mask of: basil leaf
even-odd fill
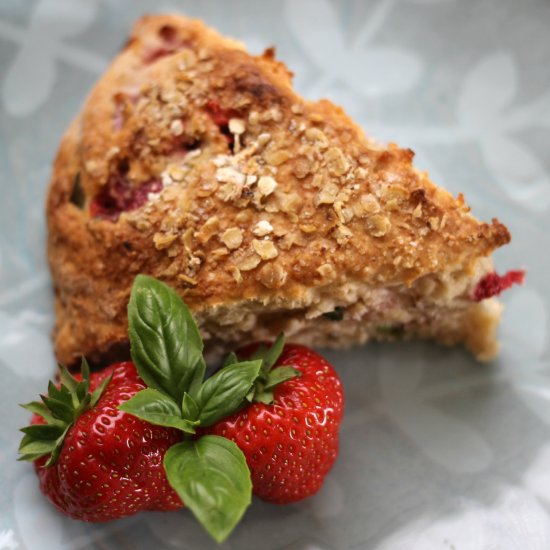
[[[206,364],[204,358],[202,355],[199,361],[195,368],[194,374],[188,390],[189,395],[193,397],[196,396],[203,382],[206,369]]]
[[[234,442],[219,436],[207,435],[196,441],[185,441],[171,447],[165,455],[164,465],[168,481],[186,505],[214,539],[218,542],[225,540],[240,520],[251,501],[252,486],[249,472],[244,455]]]
[[[197,424],[182,418],[180,409],[174,400],[162,393],[154,389],[148,388],[137,393],[127,401],[119,405],[119,409],[148,422],[157,425],[176,428],[191,434],[195,432],[194,425]]]
[[[141,377],[147,385],[171,396],[179,403],[192,382],[196,368],[202,357],[203,344],[197,327],[189,310],[175,291],[163,283],[145,275],[137,275],[133,285],[128,310],[129,332],[132,356]]]
[[[237,410],[242,404],[247,394],[258,376],[261,366],[261,360],[253,360],[232,364],[223,368],[206,380],[200,389],[196,397],[196,402],[199,409],[200,426],[209,426]]]
[[[185,393],[182,401],[182,416],[186,419],[192,421],[198,420],[199,414],[199,409],[196,401],[192,398],[190,394]]]

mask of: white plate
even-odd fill
[[[341,372],[348,395],[339,460],[319,495],[302,504],[276,508],[256,501],[225,547],[239,549],[448,549],[550,549],[550,385],[548,333],[550,250],[550,70],[550,5],[545,1],[488,0],[480,3],[455,0],[389,0],[340,2],[324,0],[172,2],[102,2],[98,0],[3,0],[0,7],[0,402],[0,549],[147,548],[215,548],[188,513],[144,514],[125,521],[93,526],[62,517],[42,498],[31,466],[15,462],[20,427],[27,422],[27,414],[16,406],[41,392],[55,367],[49,337],[52,321],[50,282],[44,252],[44,198],[51,162],[60,136],[100,72],[123,43],[132,21],[145,11],[181,11],[202,18],[225,33],[244,40],[255,53],[272,44],[295,73],[297,88],[308,97],[328,96],[339,103],[375,137],[394,140],[417,151],[417,164],[454,193],[463,191],[477,216],[487,220],[496,215],[511,229],[514,242],[496,255],[499,270],[524,266],[528,271],[527,284],[505,295],[507,307],[501,333],[503,352],[494,366],[478,366],[467,353],[426,344],[374,345],[330,356]]]

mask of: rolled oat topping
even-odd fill
[[[258,189],[262,195],[267,196],[274,192],[277,187],[277,183],[273,177],[267,176],[263,176],[259,178],[258,185]]]
[[[260,220],[252,230],[255,235],[261,237],[265,236],[273,232],[273,227],[269,221],[265,220]]]
[[[240,247],[243,241],[243,233],[241,229],[237,227],[233,227],[227,229],[223,234],[221,238],[222,241],[231,251]]]
[[[253,247],[257,254],[264,260],[268,260],[277,257],[278,253],[277,249],[272,241],[268,240],[262,240],[254,239],[252,242]]]

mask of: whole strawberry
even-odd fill
[[[143,510],[174,510],[182,507],[181,499],[168,483],[163,466],[163,458],[167,450],[183,438],[179,430],[153,425],[118,409],[118,406],[146,387],[138,375],[133,362],[114,364],[102,373],[84,374],[84,380],[76,380],[64,370],[60,389],[50,384],[49,395],[41,402],[26,406],[35,412],[31,427],[25,429],[27,439],[21,447],[28,454],[39,444],[50,454],[40,457],[35,463],[41,489],[57,508],[74,518],[95,522],[122,518]],[[99,389],[93,400],[88,390],[88,375],[90,392]],[[53,462],[50,467],[44,467],[48,461]],[[89,401],[87,405],[81,406],[84,401]]]
[[[263,358],[262,374],[255,384],[254,391],[248,397],[252,402],[230,417],[220,421],[206,431],[233,440],[243,452],[250,470],[254,494],[267,501],[278,504],[285,504],[301,500],[314,494],[319,490],[338,453],[338,432],[343,413],[344,397],[340,379],[330,364],[321,356],[307,347],[291,344],[284,346],[281,337],[270,350],[253,350],[258,345],[245,348],[240,355]]]

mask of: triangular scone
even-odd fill
[[[464,343],[480,359],[489,359],[498,351],[494,333],[501,312],[498,302],[475,293],[478,282],[492,272],[491,251],[511,240],[507,229],[500,222],[480,223],[470,213],[461,196],[456,199],[412,167],[413,151],[373,143],[342,109],[327,101],[307,102],[291,88],[291,74],[269,49],[260,57],[250,56],[240,43],[224,38],[197,21],[175,16],[153,16],[138,21],[127,44],[98,83],[62,141],[55,164],[48,201],[49,255],[56,293],[55,349],[60,362],[71,364],[83,354],[93,359],[127,342],[126,307],[133,278],[140,272],[154,275],[178,289],[199,320],[204,337],[211,346],[269,338],[284,330],[289,339],[321,346],[344,346],[373,339],[404,337],[431,338],[447,344]]]

